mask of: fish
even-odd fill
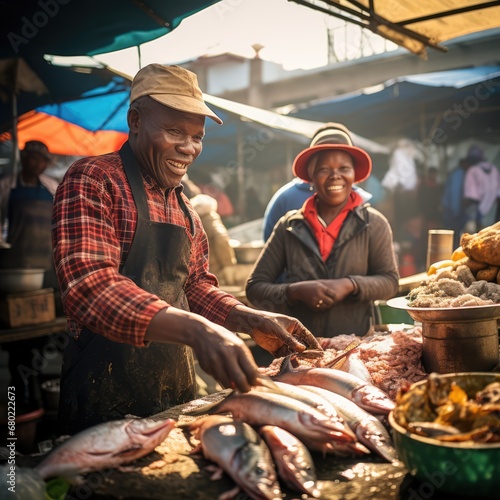
[[[289,358],[285,358],[278,374],[272,377],[274,381],[279,381],[295,385],[307,385],[319,387],[326,389],[341,395],[352,401],[362,408],[371,413],[382,414],[388,414],[395,406],[395,402],[383,391],[377,387],[364,381],[358,377],[340,370],[329,368],[313,368],[305,367],[293,368]]]
[[[339,429],[344,434],[343,439],[346,441],[350,441],[354,442],[356,439],[355,435],[345,423],[343,417],[339,415],[335,407],[326,400],[300,387],[277,381],[275,381],[276,387],[279,393],[293,398],[306,404],[319,411],[329,418],[333,422],[338,423]],[[264,391],[272,390],[267,387],[256,388]]]
[[[348,354],[343,365],[340,369],[357,377],[369,384],[373,384],[372,377],[363,361],[361,360],[359,352],[355,351]]]
[[[176,424],[173,419],[155,420],[148,418],[135,418],[110,421],[98,424],[76,434],[54,449],[34,468],[44,480],[54,477],[62,477],[71,480],[84,473],[97,470],[116,467],[133,461],[151,452],[164,441]]]
[[[339,412],[355,434],[360,443],[364,445],[370,450],[374,452],[384,459],[392,463],[398,460],[398,454],[392,443],[391,437],[387,430],[378,418],[367,412],[351,401],[333,392],[321,388],[310,386],[299,386],[306,389],[328,401]]]
[[[271,425],[264,425],[257,430],[266,443],[270,450],[277,469],[278,475],[286,486],[293,490],[304,493],[315,498],[320,498],[320,490],[316,487],[317,477],[314,463],[311,454],[305,445],[293,435],[284,429]]]
[[[264,441],[252,427],[244,422],[239,422],[229,417],[216,415],[212,415],[201,418],[190,424],[188,428],[201,443],[193,449],[192,453],[202,452],[205,458],[215,463],[229,475],[234,481],[250,498],[258,500],[281,500],[282,495],[275,467],[271,453]],[[237,495],[237,490],[231,490],[221,496],[226,499],[230,495]]]
[[[309,405],[285,395],[272,392],[265,392],[254,388],[246,393],[239,393],[233,392],[221,401],[196,408],[185,413],[187,415],[198,415],[206,413],[215,414],[230,412],[235,420],[245,422],[254,427],[265,425],[276,425],[292,433],[308,447],[322,451],[328,451],[331,447],[347,440],[352,440],[351,431],[346,434],[346,426],[335,421]]]

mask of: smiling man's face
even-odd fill
[[[183,112],[170,108],[150,99],[146,106],[142,106],[139,110],[133,108],[129,113],[130,140],[132,148],[138,161],[158,183],[163,188],[175,187],[179,185],[188,168],[200,154],[202,150],[202,140],[205,133],[205,116]]]

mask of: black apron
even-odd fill
[[[163,343],[151,343],[146,347],[135,347],[131,345],[112,341],[103,336],[84,329],[77,340],[71,339],[64,351],[61,378],[61,393],[59,407],[59,420],[63,431],[71,434],[101,422],[122,418],[128,414],[144,417],[163,411],[172,406],[192,400],[196,395],[196,382],[192,350],[187,346]],[[125,143],[120,152],[121,159],[133,194],[138,213],[138,220],[131,248],[119,273],[130,278],[143,289],[155,294],[177,308],[189,310],[183,287],[188,276],[188,266],[191,250],[191,244],[184,227],[167,223],[159,223],[150,221],[146,196],[140,171],[129,144]],[[192,232],[195,228],[190,215],[178,192],[179,201],[190,221]]]
[[[57,284],[53,262],[51,234],[51,223],[53,204],[53,195],[38,181],[37,186],[23,186],[18,178],[15,187],[10,190],[7,212],[8,226],[7,242],[12,246],[8,249],[1,249],[0,268],[36,268],[45,269],[44,288],[51,287],[55,289]]]

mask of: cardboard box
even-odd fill
[[[48,288],[35,291],[3,295],[0,299],[0,320],[3,326],[12,327],[16,327],[39,324],[54,321],[56,317],[55,312],[55,307],[54,292],[52,288]]]

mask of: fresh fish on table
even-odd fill
[[[343,417],[346,422],[355,433],[358,440],[369,449],[388,461],[392,462],[398,459],[397,452],[392,443],[391,437],[384,425],[374,416],[367,412],[351,401],[346,398],[328,390],[311,386],[300,386],[330,402]]]
[[[130,462],[151,452],[165,439],[176,425],[175,421],[171,419],[157,421],[150,419],[142,419],[136,418],[110,421],[96,425],[76,434],[50,452],[35,468],[43,479],[54,477],[64,477],[70,479],[80,474],[96,470],[115,467]]]
[[[326,452],[331,448],[343,443],[352,443],[352,432],[345,425],[331,419],[314,408],[293,398],[280,394],[253,389],[246,393],[232,393],[220,402],[199,407],[195,410],[187,412],[188,415],[197,415],[205,413],[223,413],[230,412],[235,420],[243,421],[254,427],[259,427],[263,425],[276,425],[292,433],[310,449],[318,449]]]
[[[309,391],[298,386],[276,381],[276,385],[277,393],[286,395],[304,403],[319,411],[331,419],[332,422],[337,422],[346,435],[346,441],[350,441],[354,442],[356,438],[344,421],[343,417],[339,414],[333,405],[325,399],[317,396]],[[270,391],[269,387],[258,387],[257,390]]]
[[[313,440],[309,441],[309,445],[312,449],[333,454],[344,457],[361,455],[370,453],[367,449],[356,441],[356,437],[344,420],[344,419],[328,401],[298,386],[276,381],[275,383],[278,390],[278,394],[283,394],[299,401],[319,411],[329,418],[333,422],[337,422],[342,429],[345,435],[345,439],[325,444],[321,442],[317,442]],[[259,390],[269,391],[269,388],[256,388]]]
[[[357,377],[343,371],[329,368],[313,368],[305,367],[293,368],[289,357],[284,358],[279,372],[276,376],[272,377],[275,380],[295,385],[309,385],[323,388],[339,394],[352,401],[370,413],[383,414],[388,414],[396,405],[385,392],[373,385],[368,383]]]
[[[221,498],[229,498],[237,495],[240,488],[248,494],[252,499],[261,500],[281,500],[281,492],[277,477],[275,466],[269,449],[265,443],[251,426],[243,422],[238,422],[229,417],[213,415],[196,420],[188,426],[200,443],[191,453],[202,451],[205,458],[214,462],[221,468],[234,480],[239,487],[223,494]]]
[[[258,429],[259,433],[263,438],[270,450],[280,478],[290,489],[302,492],[315,498],[319,498],[320,492],[316,485],[317,478],[314,463],[310,453],[305,445],[293,435],[287,431],[279,427],[271,425],[266,425]]]

